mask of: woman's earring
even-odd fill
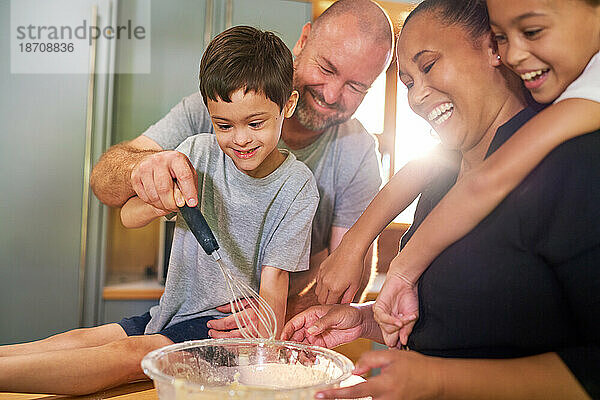
[[[499,55],[497,55],[497,60],[500,61],[501,60],[501,56]]]

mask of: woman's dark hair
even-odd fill
[[[209,100],[231,102],[230,94],[240,89],[244,89],[244,94],[252,91],[263,94],[270,100],[277,104],[281,111],[288,100],[293,89],[293,59],[290,51],[279,37],[273,33],[259,30],[249,26],[237,26],[228,29],[218,35],[211,41],[202,57],[199,72],[199,88],[205,103]]]
[[[477,40],[490,31],[490,24],[486,4],[484,0],[424,0],[411,12],[405,20],[404,25],[414,16],[424,12],[430,12],[437,16],[441,22],[449,25],[460,25],[468,32],[472,39]]]

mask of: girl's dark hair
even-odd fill
[[[240,89],[244,89],[244,93],[251,91],[264,94],[267,98],[277,104],[281,111],[288,100],[293,89],[293,59],[290,51],[279,37],[272,32],[262,31],[249,26],[237,26],[228,29],[216,36],[210,43],[203,54],[199,71],[199,88],[205,103],[209,100],[231,102],[230,94]]]
[[[404,25],[414,16],[424,12],[429,12],[433,13],[444,23],[448,25],[460,25],[468,32],[472,39],[477,40],[490,31],[490,24],[486,4],[484,0],[424,0],[411,12],[405,20]]]

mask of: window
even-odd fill
[[[355,115],[370,133],[375,133],[379,141],[379,147],[382,157],[382,176],[384,183],[410,160],[423,155],[438,143],[438,139],[429,124],[410,109],[407,99],[407,89],[399,80],[397,76],[396,61],[394,57],[388,71],[379,77],[357,111]],[[398,34],[404,21],[408,14],[416,4],[394,3],[387,1],[377,1],[388,13],[393,23],[396,35]],[[412,223],[416,201],[396,218],[393,222]]]
[[[396,172],[410,160],[423,155],[439,142],[433,133],[431,126],[426,121],[411,110],[408,104],[406,87],[401,83],[397,84],[396,129],[394,137],[394,172]],[[393,221],[397,222],[411,224],[413,220],[417,199],[398,216]]]
[[[394,83],[397,88],[395,99],[395,116],[394,121],[395,129],[391,132],[384,128],[385,111],[391,107],[385,107],[386,91],[386,77],[391,74],[382,74],[375,82],[354,116],[361,122],[367,131],[376,135],[379,140],[382,159],[382,178],[385,183],[410,160],[423,155],[433,147],[438,141],[429,124],[411,110],[408,104],[406,87],[401,83]],[[393,222],[412,223],[416,201],[396,218]],[[393,146],[388,145],[391,141]]]

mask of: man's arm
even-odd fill
[[[131,184],[131,173],[136,164],[145,157],[163,150],[155,141],[143,135],[141,135],[131,141],[117,144],[109,148],[101,157],[98,162],[94,167],[91,174],[91,187],[94,193],[102,203],[112,207],[122,207],[128,199],[136,194]]]
[[[196,172],[185,155],[177,151],[164,151],[154,140],[142,135],[134,140],[113,146],[102,156],[92,171],[91,180],[92,189],[100,201],[110,206],[121,207],[130,198],[137,195],[141,200],[156,208],[169,212],[178,210],[174,194],[177,185],[186,200],[187,204],[192,207],[197,204],[197,191]]]
[[[173,150],[187,138],[198,133],[212,132],[212,126],[209,114],[199,92],[183,98],[170,112],[146,130],[144,134],[131,141],[113,146],[102,156],[92,172],[91,181],[92,189],[101,202],[114,207],[121,207],[131,196],[138,195],[143,201],[165,210],[174,210],[173,191],[174,187],[173,179],[177,179],[178,185],[190,206],[194,206],[197,198],[196,183],[191,181],[192,172],[180,156],[172,153],[156,153],[166,150]]]

